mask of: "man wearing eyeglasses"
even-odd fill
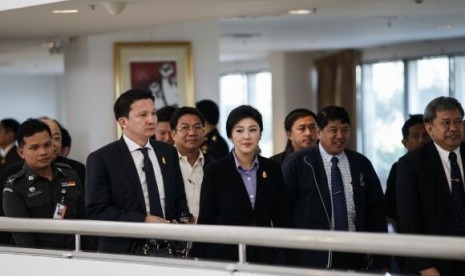
[[[464,178],[465,146],[461,140],[465,132],[463,124],[464,110],[460,102],[456,98],[440,96],[434,99],[425,107],[424,115],[425,129],[432,140],[415,150],[411,151],[399,159],[397,169],[395,186],[397,211],[399,226],[399,233],[409,234],[445,236],[465,238],[465,199]],[[452,260],[429,258],[420,258],[406,257],[402,273],[429,276],[458,276],[465,275],[465,260]]]
[[[184,182],[185,191],[189,209],[193,216],[190,222],[195,222],[198,218],[200,195],[201,185],[204,173],[203,168],[205,164],[205,159],[200,149],[204,139],[205,132],[204,128],[205,120],[202,114],[196,109],[192,107],[180,107],[173,114],[170,121],[170,126],[172,130],[172,137],[176,148],[178,152],[180,166]]]

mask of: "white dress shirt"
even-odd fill
[[[204,157],[201,151],[199,149],[199,155],[196,161],[193,166],[189,163],[186,156],[182,156],[178,150],[179,161],[180,167],[182,174],[188,206],[189,210],[196,220],[197,220],[199,212],[200,196],[201,186],[203,179],[204,173],[203,169],[204,163]]]
[[[356,231],[355,223],[356,217],[356,213],[354,200],[353,195],[352,178],[350,170],[350,165],[347,157],[344,151],[343,152],[335,156],[339,159],[338,166],[340,170],[342,177],[347,208],[348,214],[348,221],[349,231]],[[326,174],[328,181],[328,186],[331,195],[332,186],[331,188],[331,165],[332,167],[331,158],[335,155],[331,155],[326,152],[319,142],[319,148],[323,162]],[[334,211],[332,207],[331,229],[334,229]]]
[[[439,153],[440,158],[446,175],[450,191],[452,192],[451,179],[451,166],[449,158],[450,151],[445,150],[435,143],[434,143]],[[454,152],[455,152],[457,156],[457,162],[458,162],[462,178],[462,183],[464,183],[463,178],[464,180],[464,174],[461,155],[460,152],[460,146],[453,151]]]
[[[0,147],[0,157],[5,158],[8,153],[15,145],[15,143],[13,143],[11,144],[5,148],[4,149]]]
[[[146,178],[145,172],[143,171],[144,163],[144,155],[140,149],[141,147],[125,135],[123,135],[123,139],[128,147],[134,161],[137,171],[142,188],[143,193],[144,197],[147,214],[150,214],[150,207],[149,196]],[[148,153],[150,159],[152,163],[158,188],[160,199],[161,207],[162,205],[163,214],[165,214],[165,195],[163,179],[159,163],[154,150],[152,146],[148,140],[147,143],[144,147],[149,148]]]

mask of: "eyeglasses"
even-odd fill
[[[183,125],[177,128],[176,127],[176,131],[181,132],[179,133],[185,134],[189,132],[191,130],[197,133],[203,130],[204,129],[202,125],[198,124],[191,126],[187,125]]]

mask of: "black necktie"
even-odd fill
[[[451,181],[453,208],[454,219],[455,233],[458,236],[465,236],[465,193],[464,189],[461,175],[460,168],[457,161],[457,156],[454,152],[450,152],[449,157],[450,162],[451,166]]]
[[[144,156],[144,165],[143,169],[145,173],[146,177],[147,186],[149,195],[150,210],[150,214],[155,216],[164,217],[160,201],[159,193],[156,181],[153,165],[149,157],[148,152],[148,148],[140,148]]]
[[[348,215],[346,202],[343,183],[342,176],[340,171],[337,165],[339,160],[337,157],[333,156],[331,160],[332,165],[331,168],[331,183],[332,195],[334,218],[334,230],[348,230]]]

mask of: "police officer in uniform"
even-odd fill
[[[220,135],[218,130],[216,126],[219,120],[219,109],[216,103],[210,100],[201,100],[196,103],[196,108],[201,112],[205,119],[205,130],[204,141],[200,148],[204,157],[207,162],[210,162],[221,158],[225,156],[229,153],[229,148],[224,138]]]
[[[25,162],[21,170],[8,178],[3,191],[4,210],[7,217],[27,218],[72,219],[84,218],[84,206],[81,195],[81,183],[75,171],[65,164],[59,163],[52,163],[53,157],[51,135],[49,127],[43,122],[33,119],[29,119],[20,125],[17,132],[18,152]],[[74,235],[39,233],[13,233],[13,238],[16,246],[38,248],[70,249],[74,247]]]

